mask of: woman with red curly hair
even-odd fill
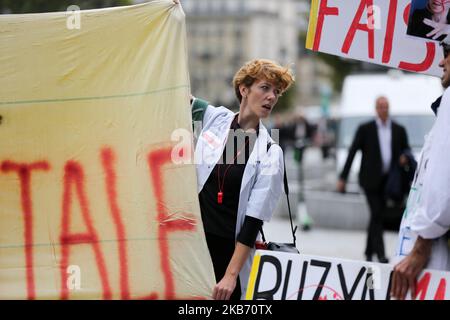
[[[292,85],[294,79],[290,70],[270,60],[256,59],[244,64],[235,75],[233,81],[234,90],[239,103],[239,112],[235,113],[224,107],[213,107],[203,100],[192,98],[192,120],[201,121],[201,131],[196,142],[195,153],[199,199],[203,225],[217,283],[214,287],[212,297],[219,300],[238,299],[244,296],[255,248],[255,242],[264,221],[269,221],[281,194],[284,170],[282,149],[274,142],[261,120],[269,116],[281,95]]]

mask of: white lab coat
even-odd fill
[[[409,254],[419,234],[423,239],[434,239],[430,259],[426,267],[430,269],[443,270],[450,270],[450,252],[445,233],[450,229],[450,164],[448,160],[448,153],[450,149],[450,91],[448,88],[443,95],[436,120],[430,132],[427,134],[413,182],[399,232],[399,237],[395,260],[399,261]]]
[[[267,130],[260,120],[258,136],[244,171],[240,192],[235,237],[239,234],[246,215],[268,222],[276,206],[282,191],[284,169],[283,152],[279,145],[274,143]],[[205,112],[203,120],[203,126],[197,141],[195,149],[195,160],[197,171],[198,192],[200,192],[222,154],[225,146],[231,124],[236,114],[224,107],[218,107],[208,106]],[[241,289],[241,300],[245,297],[248,279],[254,255],[254,249],[252,249],[251,254],[244,264],[239,274]],[[267,152],[267,146],[270,141],[272,145]]]

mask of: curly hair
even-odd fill
[[[244,64],[236,74],[233,79],[233,84],[236,96],[241,103],[242,99],[242,96],[239,89],[239,85],[243,84],[247,87],[250,87],[257,80],[263,79],[272,82],[280,89],[281,93],[285,92],[295,81],[291,71],[289,68],[280,66],[280,65],[273,61],[265,59],[254,59]]]

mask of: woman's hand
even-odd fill
[[[224,277],[218,282],[214,288],[212,297],[216,300],[229,300],[236,287],[238,277],[241,269],[249,255],[251,251],[251,248],[239,242],[236,242],[235,250],[226,270]]]
[[[425,36],[430,37],[432,37],[433,40],[437,40],[440,36],[445,35],[447,35],[446,36],[443,41],[448,43],[450,39],[450,25],[448,24],[436,22],[430,19],[428,19],[424,18],[423,23],[433,28],[434,29]]]
[[[236,285],[237,277],[232,275],[226,274],[225,275],[214,288],[212,298],[215,300],[229,300],[232,294],[236,287]]]

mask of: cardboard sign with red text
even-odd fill
[[[393,265],[325,257],[262,250],[258,250],[254,258],[246,295],[246,300],[258,300],[262,299],[273,300],[390,300],[390,291]],[[418,278],[416,300],[450,300],[450,294],[450,272],[430,270],[425,269]],[[406,299],[411,299],[410,291],[408,293]]]
[[[420,38],[407,35],[407,29],[411,4],[411,0],[312,0],[306,47],[312,50],[344,57],[378,64],[400,69],[437,76],[441,77],[442,71],[439,67],[439,62],[443,56],[442,50],[437,41]]]
[[[215,280],[202,226],[196,186],[195,165],[173,162],[174,147],[178,142],[171,139],[173,131],[181,129],[192,132],[189,98],[185,25],[185,17],[181,7],[168,0],[162,0],[140,5],[97,10],[36,14],[0,16],[0,71],[0,218],[0,299],[210,299]]]

